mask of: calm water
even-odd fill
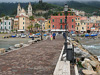
[[[25,38],[12,38],[8,39],[0,39],[0,48],[4,48],[7,49],[11,46],[15,46],[13,45],[21,43],[26,43],[31,39]]]

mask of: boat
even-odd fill
[[[85,37],[89,37],[89,34],[85,34]]]
[[[12,38],[13,36],[13,38],[17,36],[15,35],[11,35]]]

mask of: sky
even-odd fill
[[[40,0],[0,0],[0,2],[35,2]],[[48,1],[71,1],[69,0],[42,0],[47,2]],[[100,1],[100,0],[76,0],[77,1]],[[75,0],[74,0],[74,1],[75,1]]]

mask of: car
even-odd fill
[[[21,38],[26,38],[26,35],[21,35]]]
[[[72,37],[76,37],[76,34],[72,34]]]

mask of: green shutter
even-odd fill
[[[10,30],[10,25],[9,28]]]
[[[74,22],[74,20],[72,18],[72,22]]]
[[[6,27],[5,28],[6,30]]]
[[[74,26],[72,24],[72,28],[74,28]]]
[[[53,27],[54,29],[54,24]]]
[[[54,18],[53,21],[54,23]]]
[[[62,26],[61,24],[61,28],[62,30]]]
[[[9,24],[10,26],[10,21]]]
[[[1,28],[2,30],[2,25]]]
[[[62,19],[60,19],[60,23],[62,23]]]
[[[24,30],[24,25],[23,28]]]
[[[6,26],[6,21],[5,24]]]
[[[50,29],[50,24],[49,27]]]

